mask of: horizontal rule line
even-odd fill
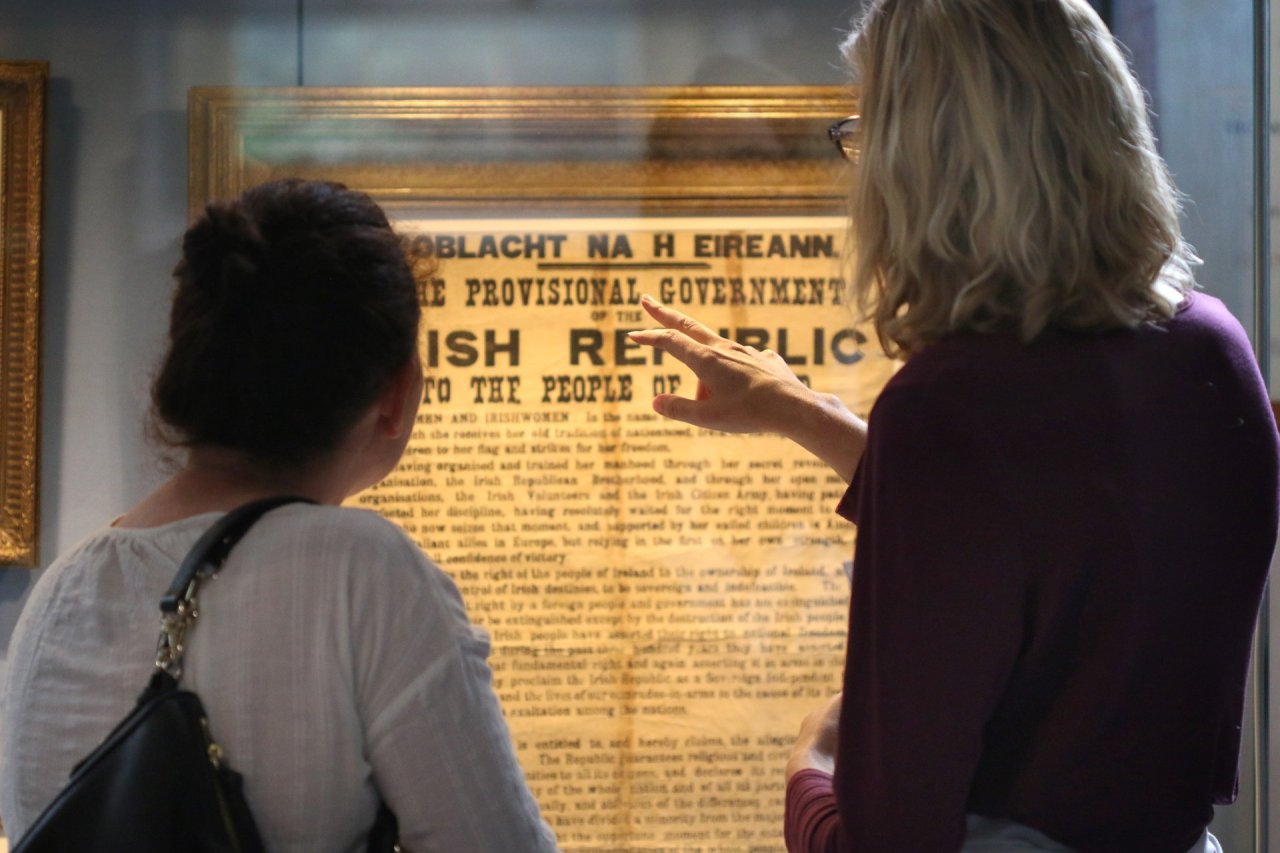
[[[712,264],[705,262],[671,262],[667,263],[659,262],[541,262],[536,266],[540,270],[563,269],[679,269],[710,269]]]

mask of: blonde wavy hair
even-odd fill
[[[887,353],[907,356],[943,336],[961,331],[1012,331],[1028,342],[1050,325],[1088,332],[1122,328],[1169,317],[1194,283],[1190,268],[1198,260],[1182,238],[1179,224],[1180,200],[1153,140],[1145,97],[1108,30],[1084,0],[874,0],[843,49],[861,89],[860,166],[851,191],[852,302],[876,328]]]

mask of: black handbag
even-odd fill
[[[263,853],[260,833],[243,795],[240,775],[228,766],[210,732],[208,717],[197,694],[179,687],[184,638],[196,616],[196,593],[201,581],[217,573],[232,547],[265,511],[306,498],[282,497],[254,501],[228,513],[203,534],[183,561],[160,605],[162,626],[154,673],[134,708],[95,750],[73,768],[69,783],[48,806],[13,849],[13,853],[120,851],[126,853]],[[368,841],[369,852],[397,850],[395,817],[383,803]]]

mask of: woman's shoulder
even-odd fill
[[[280,530],[310,530],[316,534],[332,534],[349,536],[362,540],[400,544],[412,543],[402,529],[375,511],[343,505],[339,506],[299,502],[283,506],[271,511],[267,518],[274,518]]]
[[[884,386],[875,405],[883,412],[905,406],[915,417],[929,410],[946,410],[952,402],[968,406],[973,397],[992,387],[1000,374],[1010,371],[1018,360],[1020,344],[1013,335],[1000,334],[958,333],[937,341],[912,354]]]
[[[154,579],[175,573],[178,563],[208,526],[222,514],[211,512],[188,517],[163,525],[141,528],[121,527],[110,521],[91,531],[53,560],[40,574],[25,609],[31,609],[35,603],[55,595],[55,590],[85,582],[110,593],[117,584],[134,587],[154,584]]]
[[[1190,293],[1183,307],[1167,325],[1168,330],[1187,336],[1195,335],[1201,338],[1211,338],[1221,346],[1253,352],[1248,335],[1241,323],[1222,300],[1202,291]]]
[[[229,566],[244,560],[265,566],[301,565],[341,572],[342,568],[358,569],[374,577],[395,574],[419,576],[433,564],[403,530],[375,512],[361,509],[299,502],[275,508],[257,520],[231,552]],[[100,573],[104,567],[117,566],[121,570],[170,576],[201,535],[223,515],[218,511],[187,517],[164,525],[143,528],[101,527],[56,561],[46,573],[52,582],[63,575],[73,575],[85,569]]]
[[[373,511],[348,507],[297,503],[273,509],[256,522],[231,551],[222,573],[252,577],[250,584],[261,591],[304,588],[312,594],[334,600],[396,599],[408,596],[452,602],[457,596],[453,582],[400,527]],[[42,571],[24,610],[31,619],[36,612],[57,611],[57,601],[92,595],[95,600],[149,601],[169,585],[182,560],[197,540],[223,513],[213,511],[148,528],[125,528],[107,525],[92,533]]]
[[[271,512],[246,535],[245,542],[252,551],[291,554],[294,558],[321,564],[347,564],[356,566],[365,572],[372,570],[394,571],[397,567],[416,574],[426,567],[433,565],[416,543],[397,525],[373,511],[351,507],[299,503],[282,507]]]
[[[244,535],[244,543],[253,542],[255,547],[271,544],[298,548],[313,545],[329,546],[342,542],[364,549],[418,550],[401,528],[374,512],[350,507],[299,502],[278,507],[263,515]],[[122,527],[108,524],[91,533],[51,565],[52,570],[64,565],[99,559],[108,553],[123,551],[138,553],[152,551],[176,557],[182,556],[224,513],[206,512],[151,527]]]
[[[1170,320],[1143,324],[1133,329],[1087,332],[1050,328],[1028,343],[1009,333],[955,333],[928,345],[910,357],[885,387],[889,391],[926,386],[933,392],[954,388],[991,387],[997,378],[1007,387],[1020,381],[1038,383],[1048,374],[1100,360],[1134,357],[1147,350],[1155,358],[1163,348],[1185,346],[1195,339],[1222,347],[1251,351],[1247,333],[1223,301],[1202,291],[1191,292]]]
[[[263,588],[303,590],[318,612],[331,605],[348,614],[353,633],[378,637],[387,631],[422,632],[428,624],[438,636],[469,635],[470,625],[457,585],[400,527],[373,511],[349,507],[298,504],[277,509],[245,537],[244,545],[233,551],[226,568],[235,572],[237,558],[246,562],[257,573],[273,575],[263,579]]]

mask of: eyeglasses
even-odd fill
[[[859,135],[860,121],[860,116],[854,115],[845,118],[830,126],[827,131],[828,136],[840,152],[843,158],[852,162],[858,162],[860,153]]]

